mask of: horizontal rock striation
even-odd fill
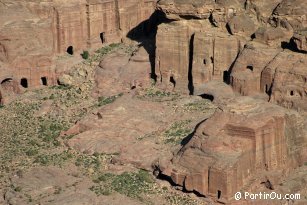
[[[129,32],[137,27],[145,28],[145,22],[153,13],[155,9],[156,1],[152,0],[93,0],[63,1],[59,0],[37,1],[33,0],[29,1],[18,0],[13,2],[8,0],[2,0],[0,3],[0,84],[9,81],[14,81],[19,82],[21,89],[26,88],[30,88],[56,84],[59,74],[55,64],[57,60],[54,55],[66,53],[73,54],[87,50],[100,48],[104,44],[119,42],[126,37]],[[0,90],[3,94],[5,90]]]
[[[210,196],[219,201],[231,200],[235,193],[251,181],[258,174],[264,171],[271,172],[281,169],[288,170],[290,164],[295,168],[295,164],[299,163],[300,153],[289,149],[287,145],[291,144],[293,148],[301,145],[298,142],[302,136],[302,119],[296,112],[289,112],[280,107],[260,100],[256,100],[249,98],[239,98],[228,103],[228,106],[223,108],[223,111],[218,111],[211,117],[199,125],[196,129],[191,139],[174,157],[169,164],[160,164],[160,170],[162,175],[169,176],[171,181],[176,184],[183,187],[188,191],[195,191],[200,194],[206,196]],[[293,131],[296,131],[296,135],[289,134]]]

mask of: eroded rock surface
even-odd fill
[[[56,56],[66,53],[68,58],[72,55],[79,56],[82,51],[97,49],[107,44],[120,42],[125,39],[127,34],[132,31],[141,33],[146,30],[150,30],[150,25],[145,22],[154,12],[156,0],[137,1],[133,0],[94,1],[90,0],[66,1],[57,0],[45,1],[24,1],[20,0],[16,1],[2,0],[0,3],[0,83],[12,80],[18,82],[20,88],[24,89],[42,87],[48,85],[55,85],[59,76],[64,72],[70,69],[74,62],[65,61],[63,66],[61,59]],[[4,90],[1,90],[2,98],[9,98]]]
[[[282,169],[287,172],[302,162],[300,152],[296,152],[294,147],[301,147],[299,141],[306,143],[306,138],[303,132],[303,120],[298,113],[286,110],[280,107],[261,100],[256,100],[251,98],[241,97],[237,99],[228,100],[228,105],[222,108],[223,111],[218,111],[211,117],[197,126],[192,138],[174,157],[169,164],[161,164],[160,167],[161,174],[169,176],[174,183],[183,187],[188,191],[195,191],[203,195],[212,197],[222,201],[226,199],[231,199],[238,190],[245,186],[253,179],[257,178],[259,173],[266,172],[270,173]],[[293,149],[289,150],[288,145],[290,144]],[[292,135],[293,131],[297,135]]]

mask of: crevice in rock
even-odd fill
[[[274,188],[272,184],[268,178],[266,181],[260,183],[263,184],[264,184],[266,188],[271,189],[269,190],[274,190]]]
[[[189,94],[192,95],[194,94],[194,90],[193,77],[193,64],[194,48],[194,40],[195,34],[193,34],[190,39],[189,46],[189,59],[188,76],[188,84]]]
[[[180,18],[187,20],[198,19],[202,19],[198,17],[193,15],[179,15]]]
[[[213,17],[213,13],[211,13],[208,19],[212,26],[217,27],[218,27],[217,23],[214,19]]]

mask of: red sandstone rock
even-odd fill
[[[287,143],[292,142],[294,147],[300,145],[294,141],[298,140],[300,135],[289,135],[289,130],[301,130],[299,125],[302,120],[297,113],[291,113],[277,106],[262,101],[249,98],[240,98],[229,103],[223,110],[216,113],[209,119],[199,125],[196,129],[193,137],[178,153],[172,160],[168,167],[161,170],[163,174],[169,175],[174,183],[184,187],[189,191],[195,191],[206,196],[212,196],[218,200],[223,199],[231,199],[237,191],[245,185],[259,172],[266,170],[273,172],[280,169],[287,169],[290,158],[296,157],[298,153],[292,152],[287,149]],[[164,172],[164,170],[173,170]]]
[[[155,0],[120,0],[102,1],[92,0],[64,1],[56,0],[40,2],[41,1],[16,1],[2,0],[0,6],[0,83],[12,79],[20,83],[22,87],[29,88],[39,87],[43,85],[53,85],[57,83],[57,78],[59,74],[55,68],[55,54],[62,54],[66,52],[77,55],[84,50],[100,48],[102,45],[114,42],[120,42],[121,38],[126,38],[127,33],[149,18],[153,12],[155,7]]]
[[[307,31],[305,30],[301,30],[303,31],[299,31],[295,33],[293,37],[293,41],[294,41],[298,50],[302,51],[307,52]]]

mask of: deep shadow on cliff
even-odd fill
[[[149,60],[151,65],[151,78],[156,81],[157,79],[156,73],[155,70],[155,61],[156,41],[156,37],[158,26],[159,24],[170,21],[164,16],[166,15],[162,12],[157,10],[150,16],[150,18],[142,22],[128,32],[127,37],[132,40],[139,42],[140,44],[139,46],[144,48],[147,52],[149,56]]]

